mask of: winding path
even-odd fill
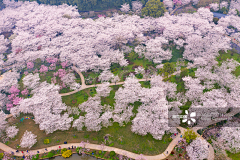
[[[180,130],[181,134],[179,134],[173,139],[164,152],[158,155],[153,156],[143,155],[142,156],[148,160],[159,160],[167,158],[170,154],[171,152],[178,143],[178,141],[182,139],[180,136],[186,131],[186,129],[181,127],[176,127]],[[118,154],[125,155],[123,156],[127,156],[130,158],[136,159],[140,157],[140,155],[121,149],[113,147],[105,146],[104,145],[103,149],[101,145],[86,143],[85,146],[85,148],[96,150],[101,150],[111,152],[109,151],[114,151]],[[63,144],[49,147],[46,148],[47,150],[46,152],[45,148],[35,150],[30,150],[28,151],[36,155],[38,150],[40,155],[41,154],[46,153],[52,150],[58,150],[60,145],[62,149],[63,148],[66,148],[74,146],[78,147],[81,144],[79,143],[71,143],[67,144]],[[16,149],[14,149],[2,143],[0,143],[0,149],[6,152],[14,152],[15,157],[16,156],[19,156],[28,155],[28,154],[25,150],[24,153],[19,152],[17,153],[16,154]],[[210,143],[209,146],[209,153],[208,160],[214,160],[214,151]],[[201,139],[205,140],[205,139],[199,135],[196,131],[197,130],[193,128],[193,129],[199,137],[201,137]]]

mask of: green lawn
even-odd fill
[[[141,87],[148,88],[152,87],[151,86],[150,81],[143,81],[139,82],[141,85]]]
[[[91,87],[93,88],[88,88],[84,90],[82,90],[78,92],[71,95],[66,96],[62,96],[62,102],[66,104],[68,106],[70,106],[75,107],[84,102],[87,101],[89,96],[93,97],[96,93],[96,87]]]
[[[101,105],[104,106],[102,105],[107,104],[113,107],[114,107],[115,99],[114,100],[115,94],[115,92],[121,87],[123,86],[121,85],[118,85],[114,86],[110,86],[112,89],[110,92],[109,96],[105,97],[101,97]]]
[[[228,151],[226,151],[229,158],[231,158],[233,160],[239,160],[240,154],[240,152],[239,152],[235,154],[232,153]]]
[[[118,123],[113,123],[113,126],[109,126],[108,128],[103,128],[97,132],[88,132],[85,127],[82,131],[78,131],[72,127],[67,131],[57,131],[51,134],[46,135],[44,131],[39,130],[39,125],[36,125],[34,121],[30,119],[31,120],[25,120],[21,123],[18,121],[25,115],[21,114],[13,123],[20,129],[18,135],[13,139],[11,139],[8,145],[16,150],[17,144],[20,144],[20,140],[23,134],[26,130],[30,131],[37,136],[37,142],[31,149],[35,150],[36,149],[43,148],[55,145],[62,144],[65,140],[69,143],[75,143],[88,140],[91,143],[98,144],[102,144],[104,141],[104,137],[107,133],[111,135],[110,140],[107,144],[112,144],[112,146],[118,148],[133,152],[140,154],[140,153],[148,155],[156,155],[162,153],[166,149],[170,142],[169,140],[170,134],[164,135],[162,140],[156,140],[149,134],[142,136],[135,134],[131,132],[131,122],[122,127],[119,126]],[[44,144],[44,141],[47,137],[50,140],[50,144]],[[25,147],[18,150],[26,151]],[[139,101],[136,105],[140,105]]]

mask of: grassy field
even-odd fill
[[[233,59],[240,63],[240,54],[238,54],[236,50],[233,49],[231,50],[226,51],[228,52],[220,51],[219,52],[220,55],[215,59],[218,61],[218,62],[219,67],[222,63],[222,62],[227,60],[228,59]],[[240,74],[240,66],[236,67],[236,70],[232,72],[234,75],[238,77]]]
[[[239,152],[235,154],[232,153],[228,151],[226,151],[229,158],[231,158],[233,160],[239,160],[240,154],[240,152]]]
[[[112,89],[110,92],[109,96],[105,97],[101,97],[101,104],[102,106],[106,104],[111,106],[114,107],[115,99],[114,100],[115,94],[115,92],[121,87],[123,86],[121,85],[117,85],[115,86],[110,86]]]
[[[37,143],[30,149],[35,149],[44,148],[50,146],[61,144],[65,141],[69,143],[74,142],[78,142],[85,141],[89,140],[90,143],[98,144],[102,144],[104,141],[104,136],[107,134],[111,134],[110,139],[107,143],[112,145],[114,147],[120,148],[131,152],[140,153],[148,155],[154,155],[162,153],[170,143],[169,138],[171,134],[164,135],[162,140],[155,140],[150,134],[143,136],[138,135],[131,132],[131,123],[126,124],[124,127],[120,127],[117,122],[111,126],[107,128],[103,128],[98,132],[87,132],[84,127],[83,131],[78,131],[74,128],[70,128],[70,130],[66,131],[57,131],[51,134],[46,135],[44,131],[39,130],[39,126],[34,123],[33,119],[25,120],[21,123],[18,122],[23,116],[23,114],[12,123],[17,125],[16,126],[20,129],[18,134],[15,138],[10,141],[8,145],[13,148],[17,149],[17,144],[20,144],[20,140],[23,134],[26,130],[30,131],[37,136]],[[50,139],[50,143],[48,144],[43,143],[46,138]],[[25,150],[27,149],[21,148],[19,150]]]
[[[63,96],[62,98],[62,102],[66,104],[68,106],[75,107],[84,102],[88,100],[88,97],[91,97],[89,96],[93,97],[96,93],[96,87],[92,87],[94,88],[89,88],[85,89],[73,94],[67,96]]]

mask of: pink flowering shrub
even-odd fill
[[[48,57],[50,58],[46,58],[46,61],[49,63],[56,63],[58,60],[58,58],[52,58]]]
[[[8,91],[12,94],[17,94],[21,91],[15,86],[11,86],[10,90]]]
[[[182,3],[181,0],[173,0],[173,3],[179,5],[183,4]]]
[[[41,72],[39,73],[43,73],[44,71],[44,73],[48,71],[48,67],[47,66],[41,65],[41,67],[39,71]]]
[[[64,77],[66,75],[66,71],[63,69],[59,69],[57,73],[60,78]]]
[[[27,64],[27,68],[30,69],[32,69],[34,67],[34,63],[32,62],[28,62]]]
[[[98,18],[101,17],[107,17],[104,15],[99,14],[98,16],[97,14]]]
[[[56,64],[54,63],[49,66],[49,70],[55,70],[56,68]]]
[[[62,68],[63,68],[67,67],[67,63],[68,61],[64,62],[61,63]]]
[[[38,71],[38,69],[36,69],[32,72],[35,73],[39,72]]]
[[[66,88],[66,85],[62,82],[61,86],[60,84],[60,89]]]
[[[18,105],[19,103],[23,98],[17,97],[13,100],[13,104],[15,105]]]
[[[26,89],[28,88],[25,89],[22,91],[21,92],[22,95],[28,95],[29,91]]]
[[[14,94],[10,94],[12,95],[8,95],[9,100],[12,101],[15,99],[16,95]]]
[[[28,71],[24,71],[24,74],[27,75],[28,75]]]
[[[56,77],[52,77],[54,78],[51,78],[51,83],[55,83],[53,84],[58,83],[56,81]]]
[[[6,103],[7,109],[8,110],[10,110],[13,106],[13,104],[12,103],[8,103],[7,105]]]

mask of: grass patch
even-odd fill
[[[240,152],[239,152],[235,154],[232,153],[228,151],[226,151],[227,154],[229,158],[231,158],[233,160],[239,160],[240,154]]]
[[[222,62],[227,60],[228,59],[233,59],[240,63],[240,56],[235,49],[231,49],[233,50],[228,50],[227,52],[221,51],[223,50],[219,51],[219,55],[220,54],[216,59],[218,62],[219,67],[222,63]]]
[[[174,62],[178,62],[176,61],[180,58],[183,58],[184,47],[179,48],[181,49],[176,49],[176,46],[174,46],[171,48],[172,52],[172,57],[169,61],[165,60],[162,61],[162,63],[163,63],[170,62],[168,63]]]
[[[124,127],[120,127],[117,122],[112,124],[114,125],[107,128],[103,128],[97,132],[88,132],[84,129],[83,131],[78,131],[72,127],[67,131],[57,131],[51,134],[46,135],[44,131],[39,130],[39,125],[36,125],[34,121],[30,119],[29,120],[25,120],[21,123],[19,123],[20,118],[24,115],[22,115],[12,123],[18,123],[17,126],[20,129],[18,134],[16,137],[17,140],[10,140],[9,146],[17,150],[17,144],[20,144],[20,140],[23,134],[26,130],[31,131],[37,136],[37,142],[31,149],[33,150],[47,147],[44,143],[44,139],[49,138],[51,141],[50,145],[56,145],[63,144],[64,141],[67,141],[69,143],[79,143],[83,141],[89,140],[90,143],[100,144],[104,142],[104,136],[109,133],[111,136],[109,144],[112,144],[114,147],[126,150],[128,151],[140,153],[148,155],[155,155],[161,153],[166,149],[170,142],[169,140],[170,134],[164,135],[162,140],[156,140],[149,134],[142,136],[135,134],[131,132],[131,122]],[[21,148],[18,150],[27,150],[22,148]],[[76,138],[74,138],[74,134]]]
[[[101,97],[101,105],[104,106],[106,104],[111,106],[114,107],[115,99],[114,100],[115,94],[115,92],[121,87],[123,86],[121,85],[117,85],[115,86],[110,86],[112,89],[110,92],[109,96],[105,97]]]
[[[62,96],[62,102],[66,104],[68,106],[75,107],[84,102],[87,101],[89,96],[85,90],[82,90],[78,92],[67,96]]]
[[[148,88],[152,87],[151,86],[150,81],[141,81],[139,82],[141,85],[141,87]]]

